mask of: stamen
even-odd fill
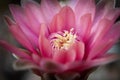
[[[53,35],[52,36],[51,43],[53,48],[58,50],[63,49],[67,50],[67,48],[68,50],[75,41],[76,39],[76,34],[73,33],[73,29],[74,31],[73,27],[72,29],[69,30],[71,31],[66,31],[66,30],[62,33],[64,34],[59,34],[57,33]]]

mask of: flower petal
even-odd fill
[[[110,54],[112,55],[105,55],[99,58],[96,58],[96,59],[85,62],[81,63],[83,64],[79,63],[82,64],[78,67],[73,70],[75,71],[82,72],[82,71],[92,68],[100,66],[98,65],[103,65],[114,61],[118,59],[119,59],[118,55]]]
[[[106,51],[110,48],[112,47],[113,43],[113,41],[108,39],[109,40],[104,40],[104,39],[100,41],[102,42],[96,42],[95,45],[94,44],[90,51],[88,56],[87,60],[89,60],[97,56],[100,56],[101,54],[105,54],[105,50]]]
[[[69,30],[74,27],[75,27],[75,15],[73,11],[70,7],[66,6],[64,7],[60,10],[59,15],[61,15],[64,22],[64,26],[65,30]]]
[[[76,61],[81,61],[83,59],[85,52],[85,44],[84,43],[80,41],[81,42],[76,42],[74,46],[73,45],[73,49],[75,49],[76,53]]]
[[[6,49],[19,57],[24,59],[28,59],[28,60],[32,58],[28,55],[28,54],[21,50],[13,46],[2,40],[0,40],[0,45]]]
[[[99,53],[98,53],[99,55],[103,55],[105,52],[107,52],[108,49],[110,49],[115,44],[120,37],[120,22],[118,22],[112,26],[112,27],[109,31],[104,37],[103,40],[107,42],[106,44],[108,44],[109,42],[112,42],[109,44],[109,46],[106,46],[107,47],[100,51]],[[116,35],[115,35],[116,34]],[[107,41],[108,41],[108,42]]]
[[[104,65],[114,61],[118,59],[119,59],[118,55],[112,54],[107,54],[109,55],[104,55],[100,57],[93,60],[85,61],[84,61],[81,63],[76,63],[78,64],[74,63],[70,65],[75,65],[71,67],[73,67],[73,71],[81,72],[88,69],[98,67],[100,65]]]
[[[64,22],[62,18],[59,14],[56,14],[53,19],[51,23],[49,28],[51,33],[63,30],[64,24]]]
[[[30,69],[37,68],[37,66],[31,62],[26,60],[18,60],[13,64],[13,68],[16,70],[23,70]]]
[[[66,6],[67,7],[63,7],[59,13],[55,16],[54,17],[51,23],[50,28],[51,33],[52,32],[56,32],[65,30],[69,30],[75,26],[75,17],[74,13],[70,7]]]
[[[100,56],[107,52],[107,50],[111,48],[114,43],[115,45],[115,43],[120,37],[120,22],[119,22],[114,25],[113,26],[109,31],[109,32],[102,38],[103,39],[97,42],[92,46],[90,50],[91,50],[89,54],[88,60],[93,58],[97,56]]]
[[[95,4],[94,0],[79,0],[79,1],[76,6],[75,9],[75,14],[77,17],[76,18],[77,26],[78,24],[79,26],[79,21],[78,22],[77,19],[78,21],[80,18],[80,17],[84,15],[85,14],[91,14],[91,16],[92,22],[95,14]]]
[[[55,72],[59,73],[64,71],[66,69],[65,65],[60,64],[55,62],[55,61],[47,59],[43,59],[42,61],[41,59],[40,65],[40,69],[41,69],[47,72],[48,73]]]
[[[33,46],[38,46],[38,39],[36,35],[29,29],[27,24],[29,24],[27,18],[26,20],[26,16],[25,16],[23,11],[22,8],[18,7],[20,6],[14,5],[10,5],[10,9],[12,13],[12,15],[13,15],[16,22],[20,27],[23,32],[29,40],[29,42],[30,40]]]
[[[70,63],[74,61],[76,57],[76,53],[74,49],[71,49],[67,50],[57,50],[59,51],[56,50],[53,55],[53,60],[57,61],[56,62],[65,64]]]
[[[80,24],[77,28],[77,30],[78,34],[82,36],[84,42],[88,37],[89,37],[92,25],[91,26],[92,22],[91,16],[92,18],[91,14],[87,13],[89,14],[85,14],[82,16],[80,18],[79,24]]]
[[[31,30],[33,30],[37,35],[38,36],[39,35],[40,25],[41,23],[45,23],[45,19],[43,14],[40,8],[40,5],[33,1],[28,1],[28,0],[24,2],[23,1],[22,6],[25,12],[26,16],[29,20],[30,23],[33,23],[29,25],[31,26],[29,26]]]
[[[50,23],[50,22],[55,14],[59,11],[61,7],[57,0],[51,0],[53,1],[49,0],[41,0],[41,8],[43,12],[44,16],[45,14],[45,18],[46,18],[48,23]]]
[[[34,62],[35,63],[38,65],[41,60],[41,56],[33,53],[31,56],[32,56],[32,59]]]
[[[39,43],[39,48],[42,56],[45,57],[51,57],[52,55],[52,46],[50,44],[50,40],[49,42],[47,35],[48,37],[48,29],[46,25],[45,24],[41,24],[40,30]]]
[[[110,9],[115,7],[115,0],[100,0],[98,4],[97,5],[98,10],[101,9],[105,8]]]
[[[104,18],[103,20],[102,18],[96,26],[96,30],[95,28],[92,28],[92,33],[93,39],[91,44],[93,44],[93,43],[102,39],[105,34],[106,36],[107,31],[108,32],[112,25],[113,24],[112,21]]]
[[[114,22],[115,21],[118,16],[119,18],[120,13],[120,9],[118,7],[118,9],[113,7],[115,7],[115,0],[101,0],[98,4],[97,6],[95,18],[93,24],[94,22],[94,25],[98,23],[100,19],[101,19],[105,18],[113,21]],[[94,27],[94,26],[93,25],[93,27]]]
[[[7,23],[12,34],[13,36],[14,34],[14,36],[18,42],[22,44],[22,46],[23,46],[31,51],[35,52],[30,42],[23,33],[17,24],[10,19],[10,18],[6,16],[5,19]]]

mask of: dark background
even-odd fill
[[[1,47],[0,48],[0,80],[40,80],[39,77],[31,73],[32,72],[28,70],[20,71],[15,71],[12,66],[12,65],[15,60],[15,59],[11,54]],[[103,66],[98,69],[92,74],[91,75],[89,79],[90,80],[120,80],[120,62],[118,59],[118,61],[111,63],[107,65]],[[3,38],[9,42],[14,44],[18,46],[19,46],[18,44],[13,38],[10,34],[8,29],[4,21],[4,20],[3,16],[6,15],[7,15],[11,16],[9,11],[8,4],[20,4],[20,0],[0,0],[0,39],[2,38],[3,40]],[[120,53],[120,40],[110,51],[117,52],[115,53]],[[116,7],[120,7],[120,0],[117,0],[116,5]],[[120,20],[119,18],[116,20]],[[100,1],[98,0],[95,2]],[[39,0],[38,1],[39,3]]]

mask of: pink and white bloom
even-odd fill
[[[41,0],[40,4],[31,0],[23,0],[21,4],[21,7],[17,5],[11,4],[9,7],[14,19],[14,20],[10,19],[9,17],[5,17],[7,23],[12,34],[15,38],[24,48],[25,49],[21,49],[13,46],[1,40],[0,45],[1,45],[10,51],[15,55],[17,56],[18,60],[16,63],[15,67],[19,68],[20,69],[30,68],[39,70],[41,72],[53,72],[58,73],[70,71],[78,72],[82,72],[83,71],[99,65],[105,64],[114,60],[115,56],[110,54],[106,54],[109,49],[114,45],[119,38],[120,36],[120,22],[115,22],[118,17],[119,15],[120,17],[120,9],[114,7],[114,0],[102,0],[96,5],[94,0],[68,0],[64,6],[60,4],[57,0]]]

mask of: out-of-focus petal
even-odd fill
[[[29,42],[30,40],[33,46],[38,46],[38,39],[36,35],[29,29],[27,24],[29,24],[27,18],[26,20],[26,16],[25,16],[23,11],[22,8],[18,7],[20,6],[14,5],[10,5],[10,9],[12,13],[12,15],[13,15],[16,22],[19,26],[23,32],[27,37],[29,40]]]
[[[97,25],[96,24],[97,28],[97,29],[92,28],[92,32],[90,34],[91,37],[88,37],[89,42],[88,40],[87,44],[87,48],[86,46],[87,53],[85,55],[86,59],[89,55],[90,58],[90,55],[97,53],[95,52],[91,54],[92,51],[95,50],[93,47],[97,48],[96,45],[98,45],[104,46],[105,41],[104,40],[102,39],[104,35],[106,35],[106,34],[111,27],[112,23],[110,20],[106,19],[101,19]],[[103,43],[103,44],[99,42],[102,42],[102,40],[103,40]],[[102,44],[103,45],[101,45],[101,44]]]
[[[76,42],[72,48],[75,49],[76,53],[76,61],[82,61],[83,58],[85,53],[85,44],[84,43],[80,41],[81,42],[76,41]]]
[[[75,16],[73,11],[70,7],[66,6],[61,9],[61,10],[53,19],[50,26],[50,31],[53,32],[61,31],[65,30],[69,30],[75,26]]]
[[[29,60],[31,58],[30,55],[29,55],[23,51],[13,46],[2,40],[0,40],[0,45],[6,49],[19,57],[24,59],[28,59]]]
[[[39,63],[41,60],[41,55],[36,54],[32,53],[31,58],[32,56],[32,59],[34,62],[35,63],[38,65],[39,65]]]
[[[112,21],[104,18],[103,20],[102,18],[96,26],[97,29],[92,28],[92,34],[93,38],[91,44],[93,44],[98,41],[102,39],[105,34],[106,36],[107,31],[108,32],[112,25],[113,24]]]
[[[76,53],[74,49],[71,49],[67,50],[59,50],[61,51],[58,50],[54,51],[53,58],[53,60],[57,61],[56,62],[65,64],[70,63],[74,61],[75,61],[76,55]]]
[[[77,28],[77,34],[78,32],[81,36],[84,42],[88,37],[89,37],[92,25],[91,26],[92,22],[91,16],[92,18],[91,14],[87,13],[89,14],[84,14],[84,15],[80,17],[80,18],[79,24],[81,24],[75,28]]]
[[[119,57],[118,56],[114,54],[109,54],[111,55],[103,55],[102,57],[94,59],[95,60],[90,60],[86,62],[81,63],[83,64],[79,63],[82,64],[77,68],[73,71],[76,71],[81,72],[88,69],[98,67],[99,65],[103,65],[114,61],[117,59],[119,59]]]
[[[103,8],[110,9],[114,8],[115,6],[115,0],[100,0],[98,4],[97,5],[97,9],[100,10]]]
[[[42,56],[45,57],[51,57],[52,55],[52,47],[49,40],[48,39],[48,30],[47,25],[43,24],[42,23],[40,29],[39,42],[39,48]]]
[[[75,15],[77,16],[76,19],[79,20],[81,16],[83,16],[85,14],[91,14],[91,20],[93,21],[95,13],[95,4],[94,0],[79,0],[79,1],[76,6],[75,9]],[[77,22],[77,25],[79,25],[79,21],[75,21]]]
[[[40,69],[41,69],[49,73],[50,72],[55,72],[59,73],[63,72],[66,68],[66,66],[55,62],[55,61],[47,59],[42,59],[42,61],[40,63]]]
[[[93,26],[93,28],[97,26],[94,26],[95,25],[100,21],[98,20],[105,18],[113,21],[114,22],[119,15],[120,17],[120,10],[118,7],[118,9],[113,7],[115,7],[115,0],[102,0],[98,3],[95,16],[93,24],[95,24]],[[97,28],[96,27],[96,29],[97,29]]]
[[[105,39],[101,40],[101,42],[97,42],[92,46],[94,47],[90,47],[90,51],[88,56],[87,59],[88,60],[89,60],[95,57],[96,56],[100,56],[100,55],[105,53],[105,51],[112,47],[113,43],[113,41],[108,39],[109,40],[103,40]]]
[[[45,23],[45,20],[44,15],[41,10],[40,7],[40,5],[33,1],[25,1],[27,2],[23,2],[22,5],[23,8],[26,15],[26,18],[30,21],[28,22],[33,23],[29,25],[31,26],[29,26],[31,29],[32,30],[37,34],[37,37],[39,35],[40,25],[41,23]]]
[[[118,59],[119,59],[118,55],[112,54],[110,55],[103,55],[102,57],[94,59],[95,60],[91,60],[82,65],[79,69],[78,67],[79,70],[77,71],[84,71],[84,70],[92,68],[97,67],[100,65],[103,65],[114,61]]]
[[[58,13],[57,15],[55,15],[51,23],[49,28],[51,33],[54,32],[61,31],[62,30],[64,26],[64,22],[62,18]]]
[[[64,23],[64,27],[66,27],[63,29],[67,30],[71,30],[70,29],[75,27],[75,15],[73,11],[70,7],[66,6],[64,7],[60,10],[59,15],[61,15],[63,19]]]
[[[33,47],[32,46],[30,42],[26,37],[21,30],[18,25],[9,18],[6,16],[5,19],[7,23],[12,34],[13,34],[17,41],[21,43],[22,45],[23,46],[31,51],[35,52]]]
[[[120,15],[120,8],[114,8],[116,9],[112,9],[107,12],[109,13],[105,13],[107,14],[103,17],[108,19],[111,20],[113,21],[111,22],[115,22],[116,20]]]
[[[18,61],[14,62],[13,67],[15,70],[24,70],[29,69],[38,68],[37,65],[36,65],[33,63],[29,61],[25,60],[16,60]]]
[[[101,40],[97,42],[96,40],[96,43],[89,49],[91,50],[89,54],[88,60],[93,58],[97,56],[100,56],[106,52],[107,52],[107,50],[111,48],[114,43],[115,45],[115,43],[118,39],[119,37],[120,39],[120,22],[117,23],[113,25],[113,27],[109,30],[110,31],[106,33],[108,34],[104,35],[104,36]],[[116,35],[115,36],[115,34],[116,34]]]
[[[106,52],[117,42],[117,40],[120,38],[120,22],[118,22],[112,26],[112,28],[108,31],[108,33],[103,37],[103,40],[107,42],[106,44],[108,44],[109,43],[109,46],[106,46],[106,48],[103,48],[101,51],[99,51],[99,53],[98,53],[98,57],[99,55],[102,55]],[[97,55],[95,55],[96,57]],[[116,34],[116,35],[115,35]],[[108,41],[108,42],[107,41]],[[109,42],[110,42],[110,43]]]
[[[14,19],[19,26],[20,24],[20,26],[23,30],[30,31],[28,27],[29,23],[29,20],[27,19],[25,14],[23,8],[21,8],[21,7],[17,5],[12,4],[10,5],[9,6],[10,10],[14,18]],[[31,31],[31,33],[32,33],[32,32]]]
[[[50,23],[54,15],[59,11],[61,7],[57,0],[51,0],[53,1],[49,0],[41,0],[41,5],[40,3],[41,7],[42,10],[44,15],[45,15],[45,19],[46,18],[48,23]]]

